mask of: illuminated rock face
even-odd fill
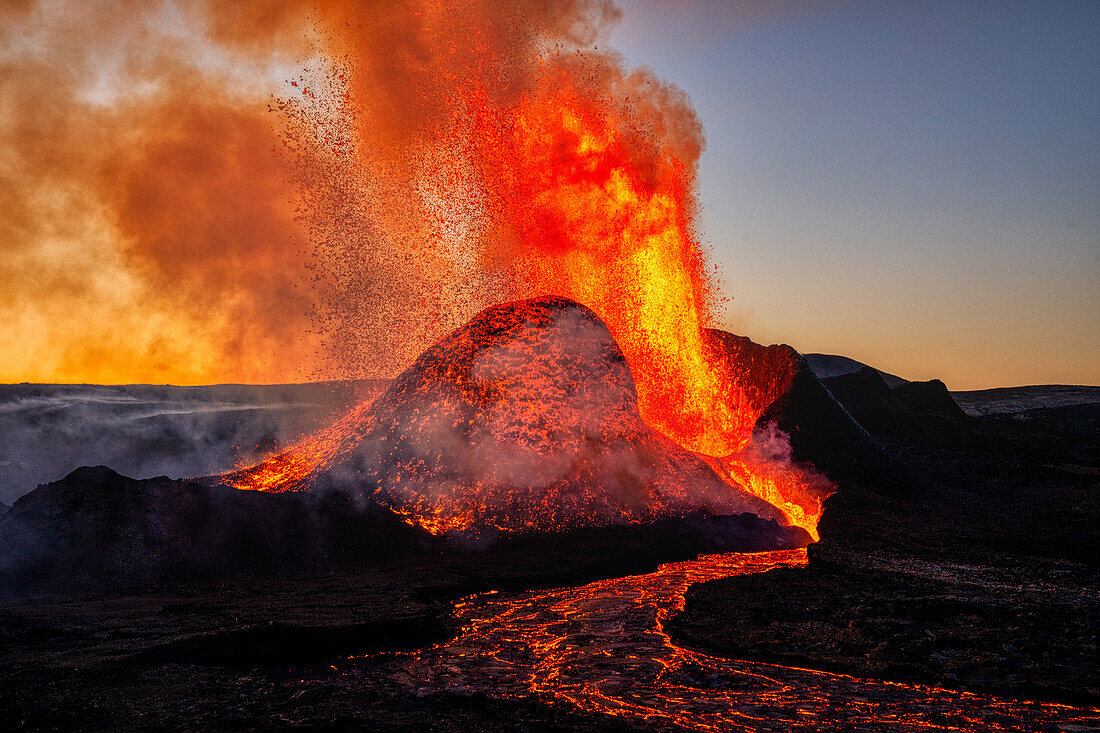
[[[511,530],[554,530],[602,524],[652,520],[701,508],[719,514],[755,513],[765,518],[781,517],[771,505],[719,479],[702,460],[648,427],[640,417],[631,371],[606,326],[591,310],[565,298],[547,297],[492,307],[424,353],[373,405],[371,425],[353,459],[332,472],[376,493],[374,497],[436,532],[491,526]]]
[[[774,425],[789,441],[791,461],[827,475],[832,482],[898,490],[909,485],[912,479],[897,459],[889,454],[849,413],[814,373],[805,357],[787,345],[762,346],[745,337],[708,329],[706,335],[708,344],[730,362],[732,372],[738,375],[753,410],[757,412],[754,441],[767,438],[769,426]]]

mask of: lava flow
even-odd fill
[[[1100,710],[1007,699],[915,684],[898,684],[781,665],[717,658],[676,646],[665,630],[665,622],[684,609],[684,593],[692,583],[806,564],[806,550],[716,555],[661,566],[655,573],[595,582],[581,587],[516,594],[489,593],[470,597],[455,606],[455,621],[462,630],[454,640],[411,654],[376,655],[350,659],[351,671],[341,679],[404,695],[439,691],[565,704],[568,709],[649,724],[704,731],[778,731],[801,730],[883,731],[927,729],[963,731],[1068,729],[1071,724],[1087,729],[1100,723]]]

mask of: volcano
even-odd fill
[[[782,512],[760,498],[721,479],[703,460],[648,426],[639,414],[638,400],[630,368],[606,325],[590,309],[563,297],[543,297],[491,307],[423,353],[357,420],[358,444],[303,482],[311,489],[338,490],[377,501],[435,532],[491,528],[509,531],[552,531],[618,523],[646,522],[699,510],[718,515],[751,514],[785,523]],[[294,456],[284,456],[223,479],[240,488],[302,488],[299,475],[282,473],[280,467],[296,461]],[[283,483],[267,483],[276,474]]]
[[[21,539],[5,566],[12,577],[63,575],[89,558],[99,558],[83,576],[103,578],[105,584],[247,571],[262,574],[360,566],[388,558],[386,537],[400,538],[397,554],[482,550],[520,540],[559,542],[565,548],[588,542],[576,533],[636,528],[638,541],[661,544],[672,537],[677,559],[700,551],[788,549],[813,541],[824,498],[837,483],[898,491],[911,483],[903,466],[852,418],[793,348],[782,345],[765,346],[720,330],[702,333],[708,357],[735,376],[744,409],[756,419],[738,451],[724,457],[694,453],[653,427],[641,411],[632,369],[608,326],[590,309],[568,298],[549,296],[492,306],[432,346],[372,400],[363,401],[329,427],[255,466],[229,473],[173,482],[164,477],[139,483],[103,469],[80,471],[30,493],[0,523],[4,535]],[[213,527],[217,542],[196,530]]]

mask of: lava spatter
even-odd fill
[[[369,52],[339,29],[332,36],[347,52],[328,79],[332,89],[318,96],[319,83],[282,106],[293,122],[290,137],[301,154],[304,210],[319,245],[318,273],[336,278],[324,332],[349,342],[351,353],[393,345],[379,364],[419,343],[438,341],[465,307],[467,316],[496,301],[562,296],[591,309],[606,326],[631,369],[640,416],[647,426],[686,450],[723,465],[718,472],[731,498],[750,492],[779,508],[784,521],[813,533],[821,510],[819,484],[786,462],[773,468],[768,452],[746,455],[762,408],[737,365],[711,347],[706,329],[717,316],[720,298],[696,229],[696,168],[704,145],[701,125],[685,94],[646,70],[627,70],[618,56],[596,50],[591,43],[606,20],[597,3],[556,8],[522,7],[469,24],[469,8],[427,2],[410,16],[418,41],[435,50],[418,66],[379,80]],[[447,525],[420,470],[390,475],[384,483],[414,481],[421,496],[401,509],[437,529]],[[471,489],[461,524],[489,519],[508,498],[482,483]],[[376,81],[387,94],[399,91],[404,104],[390,109],[365,92]],[[666,487],[654,492],[652,512],[661,513]],[[321,461],[305,456],[283,462],[313,466]],[[318,452],[317,441],[296,448],[299,453]],[[571,513],[566,505],[554,517]]]

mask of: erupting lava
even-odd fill
[[[383,396],[335,426],[328,450],[328,469],[313,484],[370,496],[415,523],[437,533],[495,528],[506,531],[550,531],[611,524],[654,521],[704,510],[716,515],[754,514],[762,520],[755,526],[784,547],[808,539],[803,532],[782,531],[767,519],[783,519],[774,506],[722,480],[702,460],[648,426],[639,414],[634,383],[624,356],[605,325],[593,311],[567,298],[547,297],[493,306],[436,344],[393,381]],[[302,465],[295,451],[243,475],[247,481],[265,482],[281,489]]]
[[[494,219],[508,223],[517,251],[517,279],[530,294],[551,293],[567,296],[592,308],[607,324],[630,363],[637,383],[641,413],[648,423],[692,451],[722,457],[742,447],[755,421],[735,376],[704,352],[703,343],[709,289],[702,268],[703,260],[691,230],[694,161],[683,161],[649,129],[629,122],[630,109],[615,96],[637,92],[627,78],[610,87],[610,99],[580,85],[592,74],[606,78],[608,69],[568,60],[544,75],[533,94],[523,97],[510,117],[478,115],[484,180],[495,196]]]
[[[548,52],[536,28],[524,39],[530,56],[502,81],[490,76],[504,61],[491,33],[473,35],[465,56],[443,53],[453,64],[450,87],[432,90],[431,118],[381,151],[357,115],[361,107],[349,82],[334,103],[316,104],[315,90],[303,89],[304,98],[289,106],[302,118],[314,117],[315,145],[339,163],[339,173],[367,176],[391,175],[397,158],[409,189],[403,192],[373,184],[367,197],[390,232],[398,228],[386,208],[420,210],[423,220],[399,225],[406,240],[412,230],[436,260],[472,261],[512,299],[558,294],[587,306],[606,324],[630,366],[641,416],[647,424],[681,446],[705,458],[722,480],[764,499],[814,536],[823,498],[818,478],[754,444],[753,430],[770,401],[762,384],[790,379],[786,373],[756,375],[751,384],[727,348],[707,334],[717,299],[694,228],[696,164],[703,145],[701,127],[684,94],[643,71],[625,73],[618,58],[590,50]],[[278,491],[302,487],[371,426],[371,409],[362,405],[336,425],[231,481],[239,487]],[[430,3],[425,29],[459,29],[442,8]],[[433,529],[448,523],[435,514],[417,519]],[[340,150],[329,151],[333,138],[341,141]],[[778,371],[793,369],[789,363],[772,365]]]

